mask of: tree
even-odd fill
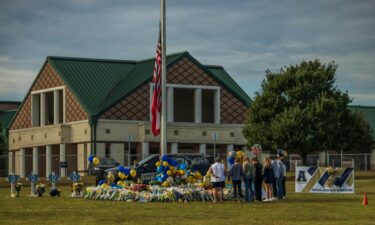
[[[317,59],[313,61],[304,61],[298,65],[286,67],[275,73],[267,70],[266,76],[261,85],[261,91],[255,93],[255,98],[251,105],[243,133],[247,140],[249,146],[255,143],[261,144],[263,149],[274,150],[278,148],[284,149],[291,153],[300,154],[305,161],[307,154],[318,151],[335,150],[349,151],[357,146],[363,146],[361,150],[370,151],[373,144],[370,127],[360,114],[350,111],[347,107],[351,100],[347,92],[343,93],[335,85],[337,64],[323,64]]]
[[[7,148],[6,149],[6,144],[4,138],[5,134],[3,132],[2,125],[0,122],[0,156],[6,154]]]

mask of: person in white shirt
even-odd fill
[[[224,165],[220,162],[220,158],[216,158],[215,163],[211,165],[211,166],[208,171],[211,175],[211,177],[212,185],[214,189],[214,202],[218,202],[216,201],[222,202],[223,200],[223,189],[225,186],[225,169]]]

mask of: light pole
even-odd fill
[[[214,160],[216,157],[216,141],[218,137],[218,133],[216,131],[212,133],[212,139],[214,142]]]
[[[128,167],[132,166],[131,165],[131,160],[130,162],[131,158],[131,144],[132,136],[130,133],[128,136]]]

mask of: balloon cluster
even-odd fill
[[[156,162],[157,172],[157,174],[155,178],[155,181],[159,182],[163,187],[168,187],[174,184],[178,185],[184,183],[195,183],[198,179],[202,179],[202,175],[199,171],[193,172],[190,171],[185,163],[178,164],[177,161],[173,160],[173,159],[168,157],[164,154],[161,159],[161,161]]]
[[[118,171],[119,169],[118,176],[121,180],[127,179],[130,176],[134,178],[136,177],[137,173],[135,169],[132,169],[126,168],[123,166],[118,166]]]
[[[88,157],[88,161],[96,166],[97,165],[100,163],[100,159],[97,157],[93,157],[95,156],[91,155]]]
[[[259,155],[262,150],[262,149],[261,145],[257,144],[254,144],[252,147],[252,151],[254,155]]]
[[[228,163],[232,166],[234,164],[235,158],[239,158],[241,162],[245,156],[246,156],[244,152],[240,150],[241,151],[230,151],[228,154],[228,160],[227,158]]]

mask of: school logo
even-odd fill
[[[306,181],[305,170],[300,170],[299,173],[297,180],[298,183],[306,183]]]

